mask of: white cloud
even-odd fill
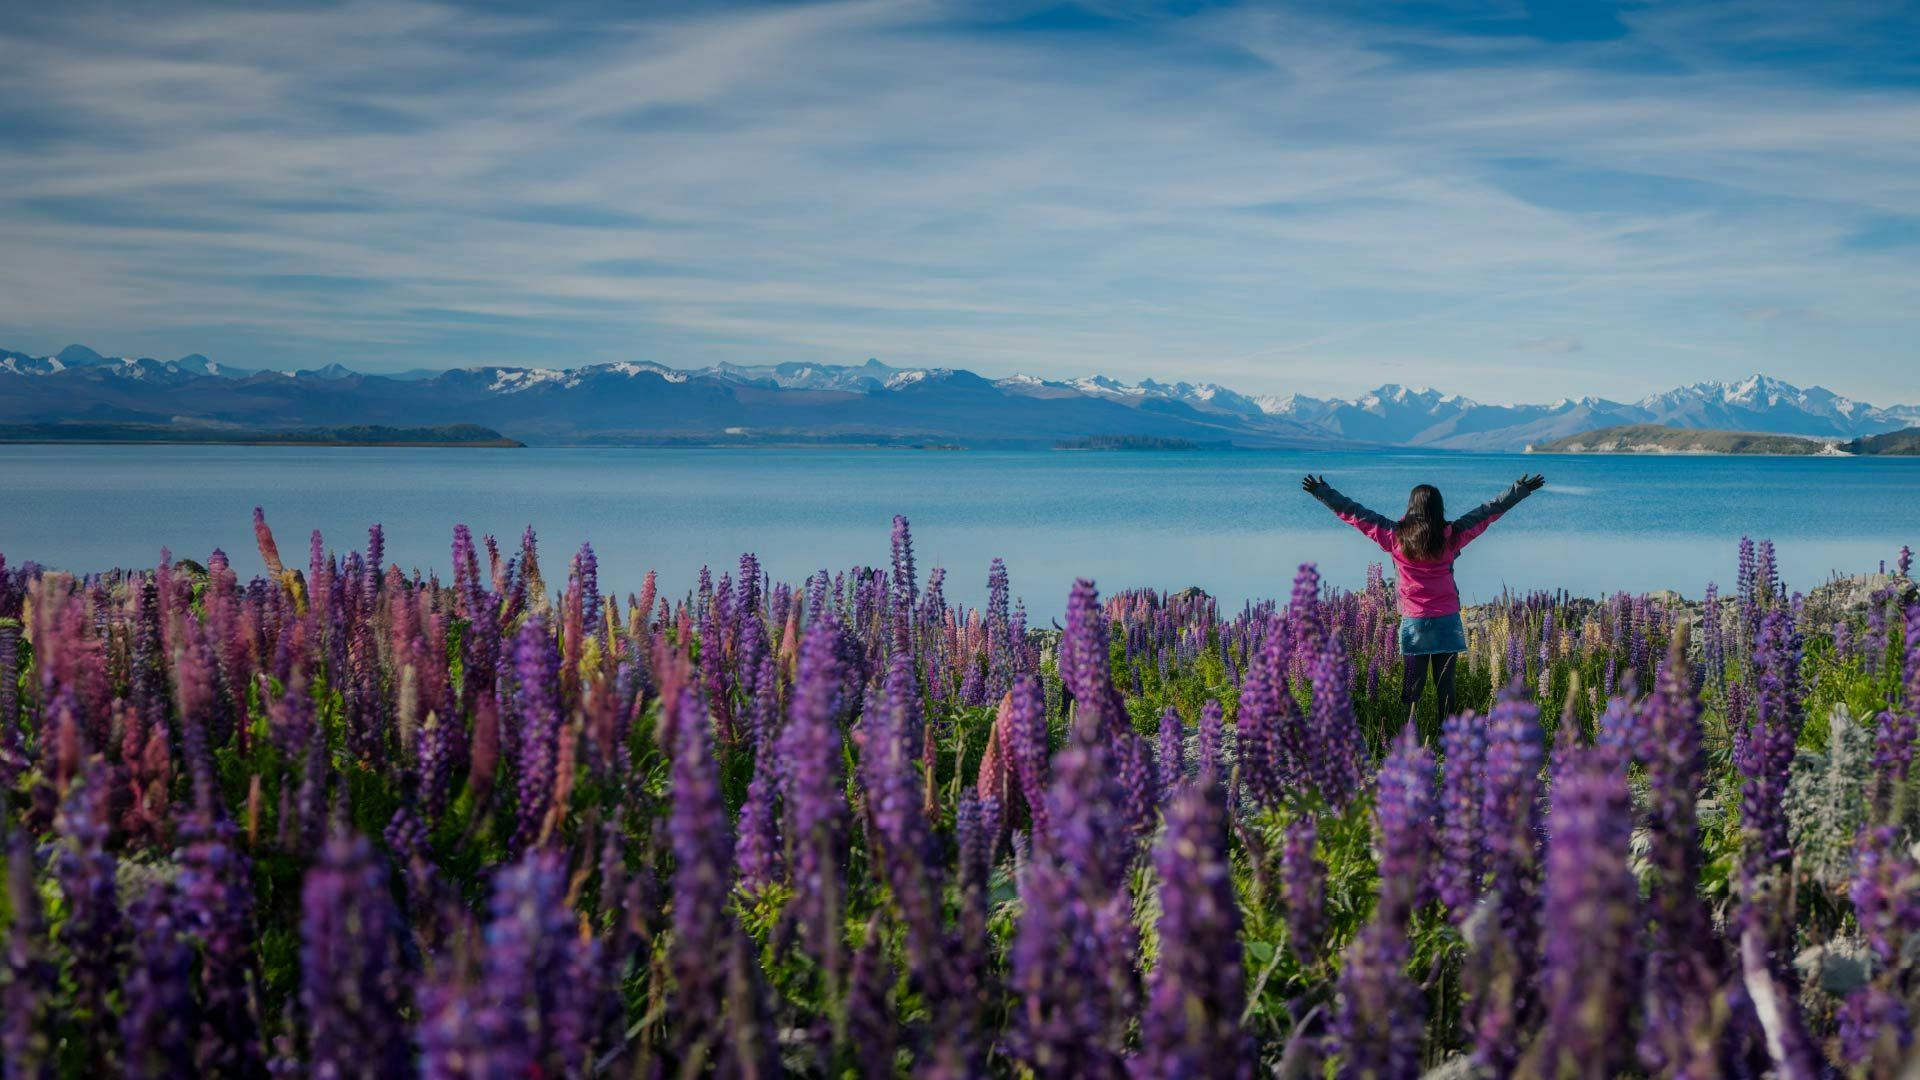
[[[1914,251],[1852,251],[1843,243],[1865,215],[1920,215],[1920,93],[1728,60],[1720,22],[1640,15],[1628,41],[1558,44],[1352,23],[1302,12],[1228,10],[1098,40],[954,27],[966,8],[862,2],[627,18],[590,33],[552,18],[485,16],[424,1],[309,10],[157,10],[138,25],[54,13],[0,31],[0,97],[35,105],[0,117],[56,132],[9,152],[0,329],[144,352],[156,335],[252,364],[361,344],[398,366],[499,356],[538,361],[883,358],[984,370],[1222,379],[1249,391],[1353,391],[1394,363],[1396,376],[1490,399],[1588,392],[1573,369],[1487,360],[1517,342],[1536,355],[1572,352],[1648,387],[1758,367],[1872,396],[1893,386],[1913,325]],[[1684,203],[1596,197],[1617,173],[1704,192]],[[1766,307],[1835,311],[1793,342],[1754,332]],[[1506,182],[1511,160],[1548,161],[1567,175],[1544,197]],[[1659,50],[1666,65],[1610,61],[1634,46]],[[1638,327],[1634,348],[1593,328]]]
[[[1582,350],[1583,346],[1581,342],[1571,337],[1563,335],[1551,335],[1520,340],[1516,346],[1525,351],[1557,355],[1564,355]]]

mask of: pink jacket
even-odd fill
[[[1413,618],[1440,617],[1459,613],[1461,606],[1452,568],[1459,552],[1531,492],[1517,482],[1501,495],[1447,525],[1442,553],[1433,560],[1412,560],[1401,552],[1395,534],[1396,523],[1340,494],[1330,486],[1322,485],[1312,493],[1340,518],[1366,535],[1391,556],[1398,576],[1398,598],[1401,615]]]

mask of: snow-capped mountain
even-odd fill
[[[0,420],[114,419],[173,422],[179,418],[270,426],[358,423],[477,423],[530,442],[866,441],[1030,445],[1101,435],[1144,436],[1231,445],[1371,444],[1504,451],[1604,427],[1645,423],[1848,439],[1920,424],[1920,405],[1875,407],[1818,387],[1800,388],[1766,376],[1684,386],[1631,403],[1581,396],[1538,405],[1488,405],[1434,389],[1387,384],[1353,398],[1247,394],[1213,383],[1126,381],[1100,374],[1060,380],[1022,374],[990,381],[964,369],[794,363],[679,369],[645,359],[575,366],[491,365],[391,376],[362,374],[336,362],[313,370],[250,372],[227,367],[197,354],[170,361],[106,357],[77,344],[48,357],[0,349]]]
[[[1889,429],[1887,425],[1914,418],[1912,408],[1881,409],[1844,397],[1822,387],[1799,388],[1777,379],[1757,374],[1736,382],[1704,381],[1651,396],[1637,403],[1651,422],[1685,427],[1764,431],[1773,433],[1849,437]]]
[[[0,350],[0,371],[30,375],[52,375],[75,369],[98,369],[116,377],[132,379],[148,379],[189,376],[240,377],[252,373],[248,370],[220,364],[201,354],[191,354],[175,360],[163,361],[151,358],[106,357],[82,345],[71,345],[52,356],[36,357],[8,350]]]
[[[1481,407],[1473,401],[1424,387],[1410,388],[1396,384],[1385,384],[1354,399],[1319,399],[1295,395],[1273,400],[1267,406],[1268,415],[1287,417],[1355,440],[1399,444],[1423,444],[1425,434]]]
[[[1010,392],[1039,397],[1053,397],[1076,394],[1133,404],[1149,402],[1177,402],[1199,411],[1251,417],[1263,416],[1267,413],[1254,398],[1214,383],[1164,382],[1149,379],[1136,383],[1128,383],[1100,374],[1063,381],[1046,380],[1032,375],[1020,374],[996,381],[995,385]]]

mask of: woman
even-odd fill
[[[1399,645],[1403,658],[1402,700],[1411,712],[1421,696],[1429,670],[1433,675],[1442,719],[1454,711],[1454,668],[1457,655],[1467,650],[1453,565],[1461,550],[1513,507],[1546,483],[1543,475],[1522,476],[1505,493],[1448,523],[1440,490],[1424,483],[1411,489],[1406,513],[1397,523],[1354,502],[1333,489],[1324,478],[1309,474],[1302,480],[1302,488],[1389,553],[1397,571],[1400,612]]]

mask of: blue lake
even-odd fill
[[[1058,614],[1073,577],[1092,576],[1103,588],[1200,586],[1234,606],[1251,597],[1285,596],[1297,563],[1314,560],[1333,584],[1355,587],[1382,553],[1297,489],[1309,469],[1373,508],[1397,518],[1412,483],[1437,483],[1454,517],[1495,494],[1523,471],[1545,471],[1550,484],[1467,549],[1456,570],[1469,603],[1511,590],[1562,587],[1584,594],[1669,587],[1696,597],[1709,580],[1730,581],[1739,536],[1775,539],[1789,585],[1807,589],[1833,574],[1875,570],[1904,543],[1920,546],[1920,459],[1586,457],[1404,452],[966,452],[539,448],[519,450],[0,445],[0,555],[76,570],[153,565],[162,546],[198,560],[220,546],[245,575],[261,569],[251,533],[251,508],[263,505],[289,563],[303,563],[308,534],[318,527],[332,548],[363,546],[368,523],[384,524],[391,561],[445,572],[455,522],[511,542],[531,522],[554,579],[583,540],[599,553],[603,589],[636,592],[645,569],[658,569],[664,591],[689,589],[701,564],[730,569],[741,551],[754,551],[774,575],[797,582],[815,568],[884,563],[892,514],[911,517],[920,568],[946,567],[950,599],[982,602],[989,559],[1006,558],[1016,592],[1040,618]]]

